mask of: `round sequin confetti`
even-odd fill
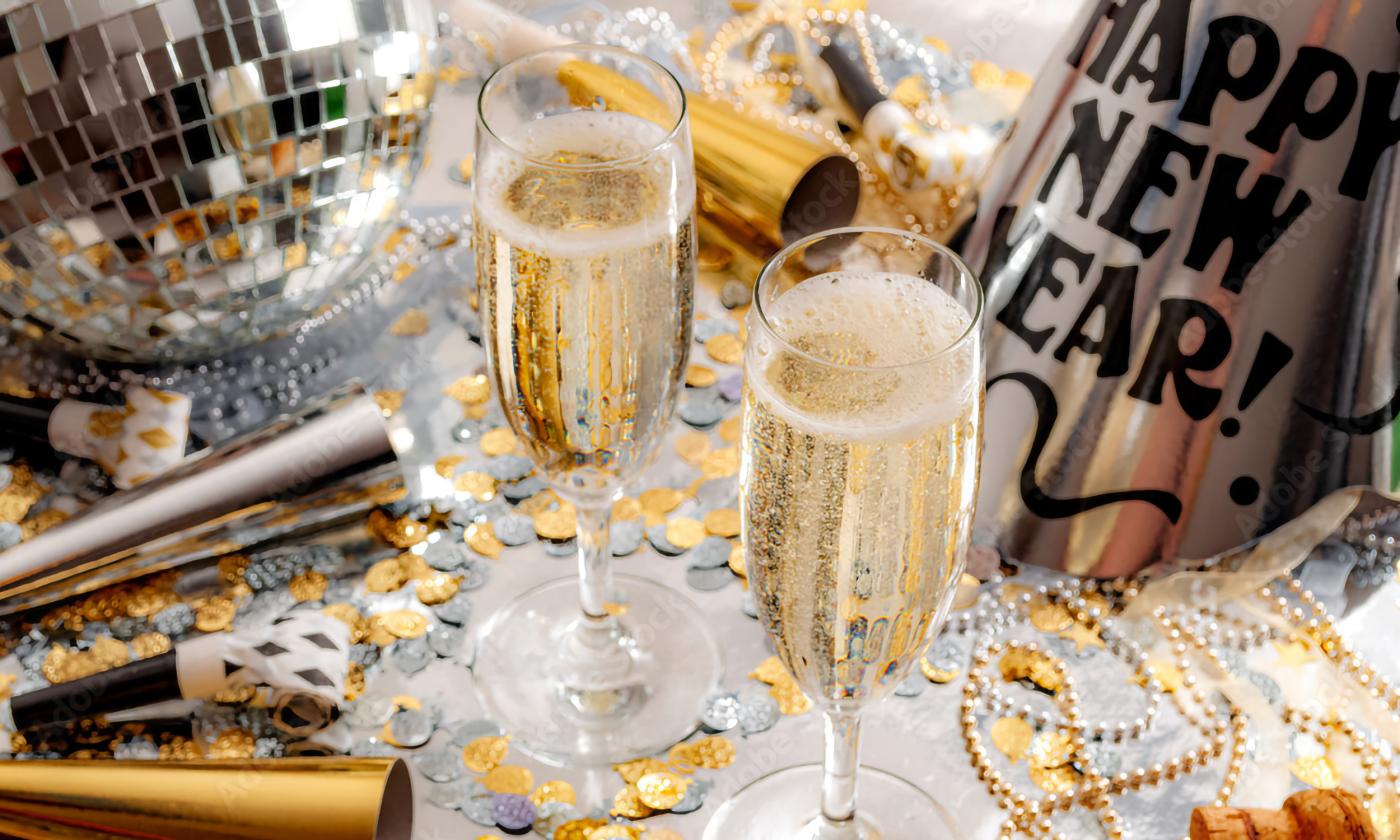
[[[439,748],[433,749],[415,757],[414,762],[419,771],[427,778],[435,782],[447,782],[452,781],[460,777],[463,771],[463,764],[460,753],[454,749]]]
[[[538,807],[550,802],[560,802],[572,805],[577,804],[576,792],[570,783],[560,780],[546,782],[536,787],[530,796],[531,801]]]
[[[431,718],[425,711],[417,709],[403,709],[396,713],[388,724],[389,733],[395,745],[410,748],[415,748],[424,744],[431,738],[433,731],[433,723]]]
[[[429,543],[424,551],[423,559],[428,566],[435,570],[445,572],[451,572],[460,568],[471,560],[471,556],[465,546],[453,540],[444,538]]]
[[[395,637],[402,639],[407,639],[420,637],[426,633],[428,624],[426,617],[419,613],[411,610],[393,610],[376,614],[370,618],[371,628],[378,627],[382,628]]]
[[[688,556],[688,567],[692,569],[704,569],[727,568],[728,560],[732,547],[729,541],[721,537],[711,536],[701,541],[691,552]]]
[[[419,601],[424,604],[432,606],[443,604],[457,594],[459,587],[458,579],[444,572],[438,572],[416,582],[416,594]]]
[[[727,365],[738,365],[742,360],[743,344],[736,334],[726,332],[714,336],[704,342],[706,353],[716,362]]]
[[[686,570],[686,581],[689,586],[699,591],[716,591],[723,588],[734,581],[733,573],[727,567],[711,568],[692,568]]]
[[[428,786],[427,798],[430,803],[438,807],[451,810],[457,808],[459,802],[474,796],[484,795],[486,791],[475,779],[465,778],[459,778],[449,782]]]
[[[516,450],[518,443],[516,436],[509,428],[499,427],[486,432],[480,437],[480,448],[487,456],[499,456],[509,454]]]
[[[741,524],[740,516],[737,510],[722,508],[707,513],[703,521],[704,529],[710,534],[720,537],[728,538],[738,536]]]
[[[501,735],[482,735],[473,739],[463,747],[463,757],[465,765],[474,772],[485,773],[495,769],[503,762],[509,750],[509,738]],[[454,735],[454,741],[458,739]]]
[[[674,814],[688,814],[699,810],[704,804],[706,795],[712,787],[712,782],[696,779],[687,786],[684,797],[669,810]]]
[[[657,552],[667,556],[677,556],[684,553],[683,549],[669,542],[667,538],[667,525],[663,523],[650,526],[646,530],[646,537],[648,542]]]
[[[712,731],[721,732],[727,731],[737,726],[739,722],[740,701],[738,695],[732,692],[717,692],[708,696],[702,701],[700,718],[703,725]]]
[[[993,723],[990,729],[991,742],[1014,764],[1025,757],[1034,737],[1034,730],[1028,722],[1018,717],[1001,717]]]
[[[497,793],[517,794],[524,797],[530,793],[534,785],[533,773],[528,768],[518,765],[502,765],[490,768],[481,779],[483,785],[490,791]]]
[[[515,546],[524,545],[535,538],[535,527],[533,521],[528,517],[512,512],[507,512],[493,519],[492,523],[495,536],[504,544],[508,546]]]
[[[497,825],[508,832],[518,832],[529,828],[536,818],[536,807],[527,796],[507,793],[497,793],[492,798],[493,815]]]
[[[368,591],[375,593],[386,593],[396,591],[407,582],[408,576],[404,567],[397,558],[390,558],[376,563],[369,568],[365,575],[365,584]]]
[[[692,364],[687,367],[685,375],[685,385],[694,388],[702,388],[712,386],[717,380],[717,376],[714,370],[706,366],[697,364]]]
[[[490,568],[482,562],[474,560],[459,570],[459,590],[464,591],[472,591],[478,589],[486,584],[490,576]]]
[[[775,726],[781,716],[780,704],[770,694],[746,691],[742,694],[738,718],[738,725],[741,732],[745,737],[765,732]]]
[[[743,379],[742,374],[738,373],[721,378],[718,384],[718,393],[723,399],[732,404],[736,403],[740,400],[742,395]]]
[[[455,746],[463,748],[477,739],[503,735],[503,729],[494,721],[483,719],[477,719],[468,721],[459,721],[447,724],[445,728],[451,733],[451,740]],[[476,772],[484,772],[483,769]]]
[[[611,522],[609,532],[609,544],[612,557],[624,557],[633,553],[640,547],[644,534],[644,524],[641,518]]]
[[[471,796],[458,802],[457,807],[471,821],[484,826],[496,826],[496,818],[493,805],[493,796],[489,792],[485,795],[479,796]]]
[[[1045,768],[1054,768],[1068,764],[1072,755],[1072,739],[1068,733],[1058,730],[1040,732],[1032,737],[1023,753],[1032,767]],[[1013,724],[1008,724],[1005,730],[1009,746],[1018,746],[1017,741],[1025,731]]]
[[[493,526],[488,522],[477,522],[468,526],[465,533],[466,544],[473,550],[486,557],[494,559],[499,557],[505,546],[495,535]]]
[[[427,636],[427,642],[433,653],[442,658],[453,658],[462,652],[466,637],[466,632],[463,628],[449,625],[442,625],[432,629]]]
[[[701,522],[691,518],[678,516],[671,519],[665,527],[665,538],[668,543],[683,551],[695,547],[706,537],[706,528]]]
[[[156,630],[170,637],[178,637],[194,627],[195,619],[194,611],[186,604],[179,603],[166,608],[157,613],[152,617],[151,622]]]
[[[568,821],[557,827],[553,835],[553,840],[590,840],[592,832],[608,824],[607,819],[589,817]]]
[[[707,390],[693,392],[685,397],[677,412],[678,416],[687,424],[698,429],[707,429],[719,422],[728,411],[728,405],[721,395]]]
[[[362,698],[353,705],[347,715],[348,720],[354,727],[380,727],[389,721],[397,709],[394,703],[387,698]]]
[[[516,482],[501,484],[498,488],[501,495],[509,502],[516,504],[533,497],[547,489],[548,485],[540,478],[532,476]]]
[[[471,601],[467,595],[461,592],[446,602],[433,607],[434,615],[441,621],[460,626],[466,624],[470,619],[472,612]]]
[[[622,817],[628,819],[639,819],[650,816],[654,810],[644,803],[638,789],[631,783],[619,790],[615,796],[609,813],[613,816]],[[589,835],[590,840],[597,836],[596,832]]]
[[[533,462],[529,458],[519,455],[504,455],[490,459],[487,465],[487,472],[490,477],[500,482],[513,482],[521,480],[530,475],[534,468]],[[493,483],[493,492],[495,488]]]
[[[423,638],[401,640],[395,643],[391,652],[391,657],[396,665],[404,674],[411,675],[416,673],[424,668],[435,658],[427,640]]]
[[[536,804],[537,811],[533,827],[534,832],[548,840],[553,840],[558,829],[566,823],[579,819],[580,813],[574,805],[560,801],[547,801]]]
[[[640,778],[636,784],[638,795],[643,804],[655,810],[669,810],[683,799],[687,781],[672,772],[658,772],[648,774]]]

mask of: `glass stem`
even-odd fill
[[[611,504],[605,502],[603,505],[590,507],[576,506],[579,568],[580,602],[586,625],[594,626],[600,630],[609,631],[614,622],[606,606],[613,595],[613,580],[609,539]]]
[[[853,840],[861,836],[855,820],[855,803],[860,747],[860,712],[831,707],[824,712],[825,732],[825,750],[821,799],[821,820],[824,828],[820,836],[825,840]]]

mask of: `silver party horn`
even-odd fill
[[[1396,373],[1397,283],[1400,273],[1400,170],[1396,152],[1400,41],[1395,0],[1219,0],[1093,0],[1052,55],[985,187],[965,252],[984,280],[989,308],[988,407],[979,524],[1018,558],[1073,572],[1109,576],[1136,572],[1160,561],[1207,558],[1249,543],[1289,522],[1339,487],[1394,488],[1392,421],[1400,407]]]

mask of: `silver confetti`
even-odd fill
[[[445,536],[441,539],[429,542],[424,550],[423,557],[428,566],[439,571],[455,571],[473,559],[470,550],[464,544],[457,540],[450,539]]]
[[[485,789],[477,779],[467,778],[461,778],[453,781],[431,785],[428,790],[427,798],[430,803],[438,807],[451,810],[456,809],[459,803],[474,796],[485,794]]]
[[[709,729],[716,732],[726,732],[739,724],[740,702],[738,695],[732,692],[714,692],[702,700],[700,721]]]
[[[452,743],[459,748],[465,746],[480,737],[495,737],[504,734],[503,730],[496,722],[486,719],[477,719],[468,721],[459,721],[447,724],[445,728],[450,732]]]
[[[920,675],[911,675],[901,682],[894,690],[895,695],[901,697],[916,697],[922,694],[927,687],[928,681]]]
[[[449,625],[438,625],[429,631],[427,635],[428,645],[437,656],[444,658],[453,658],[461,652],[465,640],[466,632],[463,628]]]
[[[377,738],[367,738],[351,745],[349,752],[351,756],[372,757],[378,757],[391,756],[395,754],[393,746]]]
[[[12,468],[7,465],[0,465],[0,491],[2,491],[8,487],[12,481]]]
[[[721,334],[737,334],[737,328],[726,318],[708,318],[694,321],[694,338],[696,342],[702,344]]]
[[[441,621],[460,626],[466,624],[470,619],[472,612],[471,602],[464,592],[459,592],[446,602],[433,607],[434,614]]]
[[[733,309],[749,302],[752,297],[752,292],[749,286],[736,280],[730,280],[722,287],[720,296],[721,304],[727,309]]]
[[[695,391],[687,395],[678,411],[680,418],[689,425],[698,429],[707,429],[719,422],[728,412],[729,406],[718,392],[706,389]]]
[[[491,795],[488,791],[485,795],[474,795],[465,797],[457,802],[457,808],[472,821],[481,825],[494,827],[496,823]]]
[[[433,721],[427,712],[417,709],[401,709],[394,716],[390,722],[390,732],[393,736],[394,740],[405,747],[413,748],[424,745],[431,737],[433,732]]]
[[[502,455],[491,458],[486,467],[486,472],[493,478],[500,482],[513,482],[525,479],[533,470],[533,464],[529,458],[518,455]]]
[[[194,626],[195,618],[193,609],[188,604],[180,603],[166,608],[155,614],[151,623],[156,630],[172,638],[180,636],[187,632]]]
[[[477,589],[485,585],[489,578],[489,567],[483,562],[474,559],[459,571],[459,590],[464,592]]]
[[[640,546],[644,533],[644,522],[640,519],[614,521],[610,525],[610,552],[615,557],[623,557],[634,553]]]
[[[433,652],[430,648],[427,639],[420,637],[411,639],[401,639],[394,643],[391,653],[391,657],[400,670],[407,675],[411,675],[425,668],[434,658]]]
[[[1274,711],[1281,716],[1284,712],[1284,700],[1282,691],[1278,683],[1270,677],[1262,673],[1250,670],[1242,675],[1259,690]]]
[[[533,496],[547,488],[546,482],[536,476],[532,476],[518,481],[499,485],[498,490],[501,496],[511,503],[518,503]]]
[[[464,770],[463,758],[460,750],[449,748],[436,748],[414,757],[414,764],[423,775],[434,782],[450,782],[460,777]]]
[[[656,551],[667,556],[677,556],[685,551],[669,542],[666,537],[666,523],[660,523],[646,528],[646,539]]]
[[[508,512],[493,518],[492,523],[495,535],[502,543],[508,546],[519,546],[527,543],[534,539],[535,535],[533,522],[530,518],[515,512]]]
[[[22,540],[22,529],[14,523],[5,522],[0,524],[0,550],[7,549],[16,545]]]
[[[746,737],[766,731],[774,727],[782,715],[778,703],[771,695],[764,691],[750,690],[742,693],[739,714],[739,728]]]
[[[564,824],[580,817],[580,813],[576,806],[563,802],[553,801],[541,804],[537,809],[536,819],[533,824],[533,831],[543,837],[552,840],[557,829]]]
[[[693,588],[700,591],[715,591],[723,588],[734,581],[734,573],[726,566],[717,568],[689,568],[686,573],[686,582]]]
[[[714,783],[701,779],[693,779],[686,789],[683,799],[670,809],[671,813],[678,814],[687,814],[698,810],[703,807],[706,795],[712,787]]]
[[[688,554],[688,567],[692,569],[711,569],[723,567],[727,567],[729,557],[733,548],[729,540],[716,536],[708,536]]]

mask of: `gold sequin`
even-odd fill
[[[606,820],[599,818],[582,818],[563,823],[555,830],[552,840],[589,840],[590,834],[593,830],[609,825]]]
[[[441,477],[450,479],[455,471],[455,468],[465,460],[465,457],[460,455],[447,455],[439,458],[435,461],[434,466],[435,471]]]
[[[125,664],[130,661],[130,651],[126,643],[111,637],[102,636],[95,639],[88,653],[99,666],[101,670],[109,670]]]
[[[736,475],[740,464],[740,454],[738,448],[728,447],[711,451],[703,460],[701,464],[701,473],[708,478],[721,478]]]
[[[225,598],[213,598],[197,608],[195,612],[195,627],[202,632],[216,632],[229,629],[236,612],[236,607],[231,601]]]
[[[666,763],[654,758],[641,758],[613,765],[614,771],[618,773],[626,784],[633,785],[644,776],[658,772],[666,772],[671,769]]]
[[[426,605],[435,605],[444,603],[452,598],[459,590],[459,579],[443,572],[437,572],[422,580],[418,581],[416,588],[416,594],[420,602]]]
[[[1028,772],[1033,782],[1044,791],[1062,796],[1078,789],[1080,774],[1071,767],[1067,766],[1062,766],[1051,768],[1043,768],[1032,766]]]
[[[475,739],[467,744],[463,749],[463,759],[466,766],[473,771],[479,773],[484,773],[496,768],[505,760],[509,750],[509,736],[483,736]]]
[[[288,590],[295,600],[299,602],[315,601],[323,598],[328,586],[329,581],[324,574],[313,570],[309,570],[291,578],[288,584]]]
[[[460,378],[444,389],[444,394],[455,401],[468,405],[473,405],[483,403],[489,399],[490,393],[489,383],[486,375],[475,375]]]
[[[686,517],[675,517],[668,522],[665,529],[666,540],[679,549],[689,549],[700,543],[706,535],[705,526],[699,521]]]
[[[386,390],[374,392],[372,396],[377,405],[386,417],[395,413],[402,408],[405,396],[405,390]]]
[[[1031,605],[1029,612],[1030,621],[1035,628],[1043,632],[1054,633],[1068,628],[1073,624],[1073,620],[1067,608],[1063,604],[1041,601]]]
[[[522,795],[529,795],[534,785],[533,773],[528,768],[518,765],[499,765],[486,772],[480,782],[489,790],[495,793]]]
[[[561,506],[555,509],[542,511],[534,515],[533,522],[536,533],[540,538],[555,541],[562,541],[571,539],[577,534],[577,523],[575,511],[572,507]]]
[[[1022,648],[1010,649],[1002,655],[999,666],[1002,677],[1008,681],[1026,680],[1050,693],[1058,691],[1064,684],[1064,674],[1055,667],[1055,661],[1047,655]]]
[[[374,615],[369,619],[372,629],[381,628],[397,638],[417,638],[422,636],[426,633],[428,624],[427,620],[422,614],[409,610],[394,610]]]
[[[747,578],[746,559],[745,553],[741,544],[736,543],[731,550],[728,561],[729,568],[737,575],[743,578]]]
[[[640,826],[617,823],[610,823],[594,829],[587,834],[587,840],[640,840],[643,831]]]
[[[699,767],[716,770],[730,766],[735,760],[737,752],[733,744],[723,736],[716,735],[702,738],[688,744],[682,744],[683,754]]]
[[[705,516],[703,523],[706,531],[713,535],[729,538],[739,535],[741,527],[740,515],[737,510],[726,508],[713,510]]]
[[[1072,757],[1072,739],[1068,733],[1058,730],[1037,733],[1029,744],[1025,755],[1031,767],[1046,769],[1058,767],[1069,764]]]
[[[1184,675],[1178,667],[1169,662],[1158,659],[1149,659],[1147,665],[1151,667],[1154,675],[1165,693],[1175,693],[1184,687]],[[1144,672],[1136,676],[1135,680],[1137,684],[1145,686],[1149,680]]]
[[[543,783],[534,789],[530,796],[531,801],[537,808],[548,802],[561,802],[572,805],[576,804],[576,793],[570,782],[559,780],[554,780]]]
[[[721,333],[710,338],[704,345],[709,356],[718,363],[729,365],[737,365],[742,361],[743,344],[737,336],[729,333]]]
[[[612,519],[617,521],[637,519],[643,515],[643,509],[641,504],[637,499],[630,497],[623,497],[613,504],[611,513]]]
[[[135,636],[131,641],[131,647],[137,658],[141,659],[148,658],[162,654],[170,650],[172,646],[170,638],[163,633],[152,631]]]
[[[215,759],[245,759],[253,756],[255,742],[253,734],[245,729],[226,729],[219,734],[209,748],[208,757]]]
[[[947,670],[939,668],[932,663],[927,657],[920,658],[920,670],[923,676],[931,682],[937,684],[946,684],[956,678],[960,673],[960,669],[953,669]]]
[[[991,741],[1013,764],[1024,758],[1034,736],[1033,727],[1026,721],[1017,717],[1002,717],[993,723],[990,729]]]
[[[427,313],[420,309],[414,308],[406,311],[389,327],[389,335],[397,337],[416,337],[426,334],[429,324],[429,319]]]
[[[367,525],[371,533],[393,546],[399,548],[409,548],[426,539],[428,535],[427,527],[406,515],[395,518],[388,515],[385,511],[378,509],[370,514]]]
[[[518,445],[518,440],[513,431],[505,427],[499,427],[482,434],[480,441],[480,447],[483,453],[489,456],[497,456],[509,454],[515,451]]]
[[[642,492],[639,497],[640,505],[645,513],[663,515],[676,508],[684,498],[680,491],[670,488],[653,488]]]
[[[457,477],[454,481],[454,488],[459,492],[468,493],[475,501],[488,502],[495,498],[497,487],[497,482],[493,477],[486,473],[478,471],[469,471]]]
[[[742,432],[742,420],[738,417],[730,417],[720,422],[716,429],[718,436],[724,441],[728,443],[738,443]]]
[[[365,584],[368,591],[375,593],[386,593],[396,591],[407,582],[408,576],[403,566],[396,557],[375,562],[367,571],[365,575]]]
[[[707,366],[696,364],[692,364],[687,367],[685,374],[685,384],[690,387],[701,388],[712,386],[717,382],[718,377],[716,372]]]
[[[774,684],[781,680],[791,679],[785,667],[777,656],[770,656],[759,664],[748,676],[770,685]]]
[[[678,804],[684,797],[688,782],[675,774],[668,772],[654,772],[641,777],[636,783],[636,788],[643,804],[655,810],[668,810]]]
[[[635,786],[629,784],[616,793],[610,812],[612,815],[629,819],[638,819],[646,817],[652,814],[654,810],[643,802],[640,793]],[[590,840],[597,836],[595,832],[589,834]]]
[[[477,522],[468,526],[465,533],[465,541],[468,546],[481,555],[494,559],[500,556],[505,546],[495,535],[493,525],[489,522]]]
[[[690,432],[680,436],[677,440],[675,447],[678,455],[689,464],[698,465],[711,450],[711,443],[708,435],[702,432]]]
[[[1340,774],[1330,758],[1325,755],[1300,756],[1290,764],[1290,769],[1294,776],[1304,783],[1314,788],[1325,790],[1333,789],[1339,786],[1341,779]]]

